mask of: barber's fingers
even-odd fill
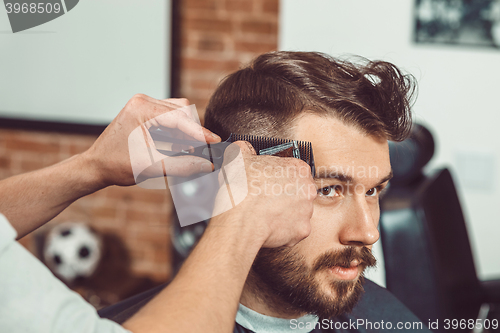
[[[142,99],[150,103],[162,105],[172,109],[173,110],[187,106],[189,106],[189,100],[185,98],[172,98],[159,100],[144,94],[138,94],[133,97],[135,98]],[[149,115],[153,116],[150,118],[153,118],[162,113],[157,113],[153,108],[153,112]]]
[[[190,112],[185,104],[190,102],[185,99],[175,99],[171,101],[167,100],[158,100],[146,95],[138,94],[131,99],[132,107],[141,111],[142,122],[149,128],[154,126],[158,127],[177,128],[186,134],[199,141],[212,143],[220,141],[220,137],[200,125],[191,117]]]
[[[177,110],[184,112],[188,117],[188,118],[193,120],[195,124],[198,124],[193,117],[191,113],[192,109],[189,108],[190,104],[189,100],[185,98],[170,98],[172,99],[158,100],[156,102],[162,103],[167,106],[175,108]],[[204,135],[205,141],[213,143],[221,141],[220,137],[204,127],[200,126]]]
[[[150,123],[155,126],[160,125],[155,118],[163,114],[164,114],[162,107],[159,111],[157,107],[159,105],[165,107],[170,111],[166,112],[177,111],[182,111],[185,115],[194,120],[192,116],[191,112],[188,107],[190,105],[188,100],[184,98],[172,98],[168,99],[158,100],[144,94],[143,98],[148,102],[154,105],[151,116]]]
[[[166,112],[154,118],[154,121],[160,126],[171,128],[176,128],[178,129],[187,135],[199,141],[205,142],[206,136],[205,134],[209,131],[200,126],[197,122],[187,115],[184,111],[179,109],[167,112]],[[213,136],[209,141],[214,141],[215,137]]]
[[[159,177],[170,176],[188,177],[194,174],[203,173],[208,173],[213,171],[213,164],[209,161],[203,158],[192,156],[179,156],[173,157],[162,155],[157,152],[153,152],[154,158],[156,162],[151,165],[142,171],[140,178],[136,180],[138,184],[146,179]]]
[[[248,155],[257,155],[255,150],[251,143],[246,141],[235,141],[234,144],[238,145],[243,155],[243,156]]]
[[[238,179],[238,183],[243,183],[241,178],[243,175],[246,185],[246,178],[245,159],[249,159],[253,156],[256,156],[256,152],[252,145],[249,142],[240,140],[234,142],[225,149],[222,166],[222,169],[226,171],[225,176],[234,179]],[[219,185],[223,184],[222,171],[219,175]],[[234,161],[237,163],[230,163]]]
[[[188,99],[182,98],[173,98],[158,100],[148,96],[145,96],[146,100],[148,100],[150,103],[162,105],[173,110],[182,110],[188,117],[192,117],[191,111],[187,108],[190,104]]]
[[[164,175],[173,176],[177,176],[186,177],[194,174],[201,173],[205,173],[212,172],[214,168],[213,164],[209,161],[203,158],[192,156],[178,156],[174,157],[168,157],[162,160],[163,164],[164,171]]]
[[[162,102],[179,105],[181,107],[185,106],[189,106],[190,104],[189,100],[185,98],[168,98],[170,99],[165,99],[159,100]]]

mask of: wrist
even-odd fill
[[[99,162],[94,159],[88,151],[74,156],[77,171],[82,178],[81,180],[83,185],[88,188],[92,192],[97,191],[106,187],[110,185],[106,181],[102,174],[101,169],[99,166]]]
[[[242,216],[242,214],[234,214],[237,213],[231,210],[214,217],[210,221],[206,232],[211,233],[217,233],[222,239],[231,240],[247,249],[255,249],[251,252],[257,253],[270,235],[265,225],[261,225],[248,216]]]

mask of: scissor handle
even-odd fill
[[[157,150],[161,153],[170,157],[185,156],[194,156],[203,158],[208,160],[213,163],[214,167],[214,171],[220,169],[222,165],[225,150],[232,142],[219,142],[221,143],[209,144],[195,147],[192,152],[186,151],[176,152],[164,150]],[[187,140],[182,140],[184,144],[188,144]]]

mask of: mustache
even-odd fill
[[[358,248],[351,246],[344,249],[336,251],[331,251],[324,254],[319,257],[315,261],[313,265],[313,271],[319,271],[324,269],[328,269],[337,266],[345,268],[349,268],[351,265],[351,261],[358,260],[363,268],[370,267],[375,267],[377,262],[370,249],[366,247]]]

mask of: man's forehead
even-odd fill
[[[293,131],[294,137],[298,140],[312,142],[317,176],[330,175],[334,174],[342,176],[347,176],[359,181],[363,178],[369,178],[374,181],[387,176],[391,171],[387,140],[367,134],[355,127],[330,116],[321,116],[313,114],[306,114],[298,118],[294,125]]]

